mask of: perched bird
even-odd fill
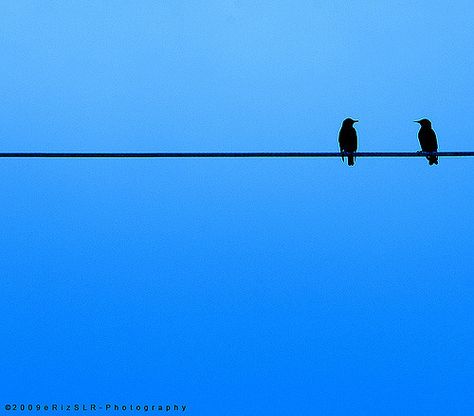
[[[342,159],[344,162],[344,152],[352,153],[357,151],[357,134],[355,129],[353,126],[354,123],[358,122],[358,120],[354,120],[350,118],[346,118],[343,122],[339,134],[339,145],[341,153]],[[348,157],[348,165],[353,167],[354,163],[354,156],[350,154]]]
[[[418,133],[418,138],[423,152],[437,152],[438,148],[437,138],[435,133],[431,125],[431,121],[427,119],[416,120],[415,122],[420,124],[420,129]],[[426,157],[429,162],[429,165],[438,164],[438,156],[434,155],[431,155]]]

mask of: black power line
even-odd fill
[[[341,152],[4,152],[0,154],[0,158],[299,158],[320,158],[341,157]],[[431,153],[427,152],[356,152],[352,154],[357,157],[375,157],[379,158],[390,157],[425,157],[431,155],[436,155],[442,157],[470,157],[474,156],[474,151],[458,151],[456,152],[435,152]],[[348,152],[343,154],[347,156]]]

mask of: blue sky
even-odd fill
[[[425,159],[359,159],[352,169],[337,159],[49,160],[7,159],[0,162],[1,221],[1,333],[2,403],[40,402],[185,403],[192,415],[385,414],[472,414],[474,406],[470,387],[473,381],[472,225],[473,199],[472,160],[441,157],[439,165],[431,168]],[[414,151],[418,149],[416,118],[430,117],[442,150],[472,150],[471,117],[474,11],[471,2],[289,1],[101,1],[4,1],[0,7],[1,151],[336,151],[340,122],[347,116],[358,118],[359,148],[364,151]]]

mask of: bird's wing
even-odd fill
[[[340,150],[341,152],[344,151],[345,145],[346,145],[344,135],[342,131],[342,129],[339,133],[338,141],[339,143]]]
[[[418,133],[418,137],[422,151],[427,152],[425,151],[430,151],[429,148],[429,136],[428,131],[425,127],[421,127]]]
[[[351,129],[347,131],[345,147],[345,150],[349,152],[355,152],[357,149],[357,134],[355,129],[351,127]]]
[[[342,161],[344,161],[344,153],[343,155],[345,145],[343,136],[342,131],[342,129],[339,133],[338,141],[339,143],[340,152],[342,153],[341,158],[342,156]]]
[[[431,128],[427,128],[423,129],[420,129],[418,136],[422,150],[426,152],[432,152],[437,151],[438,148],[436,134]]]
[[[436,151],[438,150],[438,146],[436,134],[434,131],[435,130],[430,129],[429,132],[429,134],[427,138],[428,143],[431,150],[432,151]]]

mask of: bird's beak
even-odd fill
[[[416,120],[413,122],[417,123],[420,123],[420,120]]]
[[[353,120],[354,123],[359,122],[359,120]]]

